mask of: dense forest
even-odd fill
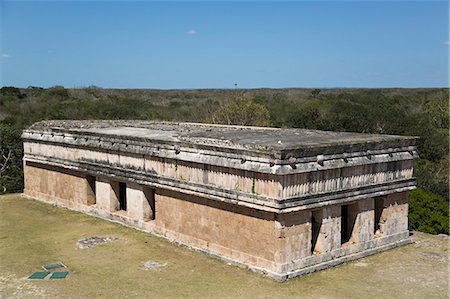
[[[201,122],[303,128],[326,130],[418,136],[418,148],[419,156],[414,163],[414,171],[419,188],[410,193],[410,229],[436,234],[449,232],[449,139],[449,89],[277,89],[225,90],[182,90],[104,89],[93,86],[85,88],[69,89],[59,86],[45,89],[31,86],[27,88],[4,87],[0,89],[0,152],[0,165],[4,164],[10,152],[6,170],[0,175],[0,193],[21,192],[23,187],[21,129],[37,121],[47,119],[133,119]]]

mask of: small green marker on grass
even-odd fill
[[[64,271],[62,272],[56,272],[52,273],[52,276],[51,274],[50,279],[65,279],[69,273],[70,272]]]
[[[30,277],[29,275],[28,279],[43,279],[50,273],[48,272],[34,272]]]
[[[63,263],[59,262],[58,263],[48,264],[42,265],[42,268],[47,271],[48,271],[61,268],[66,268],[66,267]]]

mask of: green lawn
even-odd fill
[[[282,283],[276,282],[259,274],[234,266],[183,247],[178,246],[158,237],[113,223],[36,201],[25,199],[18,195],[0,196],[0,297],[27,298],[51,297],[86,298],[98,297],[121,298],[127,297],[134,298],[291,298],[307,297],[312,298],[448,298],[448,238],[418,233],[414,235],[415,244],[406,246]],[[56,280],[30,281],[25,278],[35,271],[42,271],[40,265],[60,261],[66,265],[70,273],[66,279]],[[112,236],[120,240],[86,249],[77,249],[76,240],[90,236]],[[167,265],[158,269],[144,270],[143,264],[149,259]]]

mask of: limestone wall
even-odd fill
[[[289,263],[293,261],[302,259],[311,255],[311,224],[311,211],[300,211],[285,214],[277,215],[277,220],[276,224],[279,229],[278,235],[281,245],[279,251],[277,254],[276,259],[282,264]]]
[[[85,176],[81,173],[74,171],[68,171],[63,169],[27,162],[24,166],[24,194],[47,201],[52,202],[63,202],[67,207],[76,208],[81,205],[86,205],[91,194],[90,188]]]
[[[274,214],[231,205],[223,202],[219,203],[202,198],[165,190],[159,189],[155,193],[156,203],[156,230],[165,236],[185,244],[189,244],[197,248],[250,265],[267,269],[272,271],[276,271],[276,256],[282,246],[275,223]]]

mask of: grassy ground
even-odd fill
[[[448,238],[415,233],[413,244],[281,283],[276,282],[259,274],[230,265],[197,252],[178,246],[158,237],[113,223],[39,202],[22,198],[18,195],[0,196],[0,298],[60,297],[77,298],[107,297],[112,298],[161,298],[297,298],[301,297],[330,298],[447,298],[449,273]],[[35,271],[40,270],[40,264],[61,261],[68,266],[71,275],[65,280],[30,281],[25,278]],[[87,249],[77,249],[76,240],[90,236],[114,236],[120,240]],[[158,269],[144,270],[143,265],[148,259],[168,265]]]

